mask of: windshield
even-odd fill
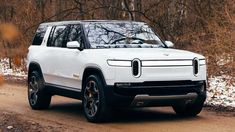
[[[164,45],[157,35],[156,35],[148,25],[144,23],[138,22],[105,22],[89,22],[84,24],[87,37],[91,45],[91,48],[155,48],[164,47]]]

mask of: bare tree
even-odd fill
[[[118,0],[40,0],[13,0],[9,1],[5,0],[0,0],[0,23],[13,23],[18,26],[22,34],[18,43],[21,42],[23,44],[17,49],[21,50],[12,50],[16,47],[16,43],[0,40],[2,47],[0,50],[0,56],[13,57],[9,54],[15,55],[17,54],[24,56],[36,29],[39,23],[47,21],[80,19],[115,19],[128,20],[145,21],[156,31],[157,31],[162,38],[172,40],[178,48],[186,49],[198,52],[203,54],[209,59],[209,75],[218,75],[224,73],[235,74],[234,65],[235,65],[235,61],[228,58],[235,58],[234,34],[235,20],[235,5],[234,1],[228,0]],[[228,60],[225,65],[219,65],[217,60]],[[222,54],[224,58],[221,59]]]
[[[43,21],[45,18],[45,8],[47,1],[48,0],[35,0],[36,4],[36,8],[40,10],[41,17],[41,21]]]

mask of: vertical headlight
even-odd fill
[[[194,58],[193,61],[193,72],[194,76],[197,76],[199,72],[200,64],[199,63],[199,59],[198,58]]]
[[[141,61],[138,59],[134,59],[132,62],[132,72],[133,76],[137,78],[141,76]]]

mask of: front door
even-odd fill
[[[81,51],[77,49],[70,49],[66,47],[67,42],[72,41],[77,41],[83,46],[84,44],[81,27],[81,25],[77,24],[78,25],[58,26],[54,27],[48,41],[47,48],[48,57],[46,58],[48,63],[47,79],[49,83],[58,85],[63,86],[65,86],[71,90],[81,91],[81,83],[82,77],[80,76],[82,71],[81,70],[82,64],[84,57],[84,53]]]

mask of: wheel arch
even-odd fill
[[[43,78],[43,76],[42,71],[39,63],[35,62],[30,62],[28,70],[28,78],[29,76],[32,72],[33,71],[38,71]],[[28,80],[29,82],[29,79]]]
[[[89,75],[94,75],[94,74],[99,76],[99,78],[100,76],[105,86],[106,84],[106,82],[103,74],[100,68],[96,67],[89,67],[85,68],[85,69],[83,73],[82,82],[82,88],[84,83],[85,83],[86,79]]]

